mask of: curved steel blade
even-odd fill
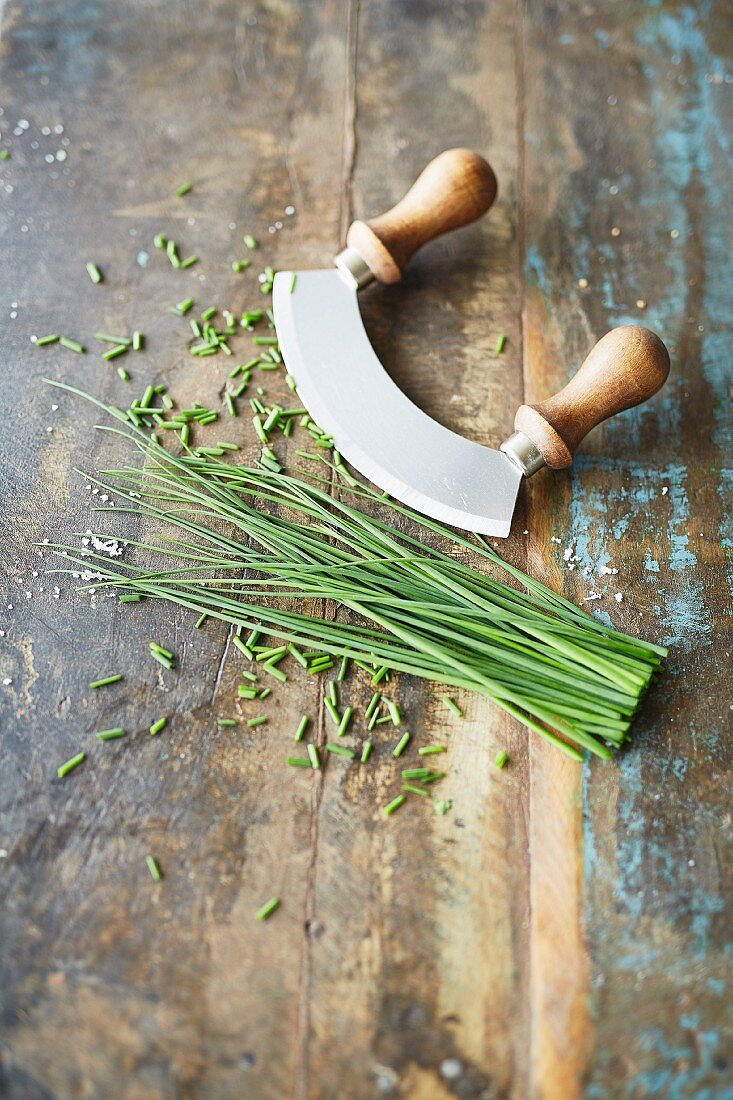
[[[410,401],[384,370],[370,343],[360,315],[356,289],[336,269],[298,272],[294,292],[291,272],[278,272],[273,287],[274,316],[279,343],[287,368],[297,382],[299,396],[317,424],[334,438],[335,446],[353,466],[383,490],[414,509],[450,525],[498,537],[507,537],[522,474],[504,454],[466,439],[434,421]]]

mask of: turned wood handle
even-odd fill
[[[353,222],[348,231],[346,244],[358,252],[380,282],[394,283],[399,281],[410,258],[420,247],[449,230],[467,225],[482,216],[492,206],[497,190],[496,178],[490,166],[482,157],[469,149],[459,148],[445,151],[428,164],[402,200],[387,213],[369,220]]]
[[[537,404],[520,406],[515,418],[515,429],[525,434],[540,451],[549,467],[562,468],[570,465],[576,448],[591,429],[617,413],[643,403],[659,390],[667,378],[670,366],[669,354],[662,340],[647,328],[634,326],[623,326],[611,330],[595,345],[572,380],[557,395]]]

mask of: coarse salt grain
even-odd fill
[[[615,593],[614,595],[614,599],[615,599],[617,603],[621,603],[623,600],[623,594],[621,593]]]

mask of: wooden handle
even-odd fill
[[[380,282],[385,283],[398,283],[410,258],[420,247],[449,230],[467,225],[482,216],[492,206],[497,190],[496,178],[489,164],[478,154],[468,149],[458,148],[445,151],[430,162],[401,201],[386,213],[368,221],[356,221],[349,227],[346,244],[357,251]]]
[[[548,466],[562,469],[570,465],[576,448],[591,429],[617,413],[638,405],[650,398],[661,388],[668,376],[670,365],[669,354],[663,342],[649,329],[633,326],[623,326],[611,330],[593,348],[577,373],[564,389],[546,401],[533,405],[522,405],[515,416],[515,429],[525,434],[541,452]]]

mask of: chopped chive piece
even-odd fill
[[[214,317],[218,311],[216,307],[210,307],[201,313],[202,320],[207,321]]]
[[[388,666],[381,666],[372,678],[371,682],[374,687],[383,680],[387,676],[389,671]]]
[[[86,758],[86,753],[82,752],[73,757],[57,769],[57,774],[59,778],[63,778],[82,763]]]
[[[106,361],[111,361],[124,354],[128,351],[128,345],[120,344],[103,353],[102,358]]]
[[[327,696],[324,700],[324,704],[337,728],[340,727],[341,721],[341,716],[336,707]]]
[[[208,615],[204,612],[200,616],[195,625],[195,629],[200,629],[208,619]]]
[[[149,729],[149,733],[151,736],[155,736],[163,730],[167,726],[168,720],[167,716],[163,716],[152,724]]]
[[[243,237],[243,241],[246,247],[252,250],[257,250],[259,246],[257,239],[248,234]]]
[[[242,699],[256,699],[259,695],[259,689],[255,687],[251,687],[244,685],[238,685],[238,697]]]
[[[138,351],[142,350],[143,345],[144,337],[143,333],[135,329],[132,336],[132,347],[134,351]]]
[[[123,594],[118,597],[119,603],[127,603],[140,602],[142,598],[139,593],[126,593],[128,594]]]
[[[262,666],[263,670],[281,683],[287,682],[288,679],[287,674],[280,670],[270,661],[266,661]]]
[[[228,410],[231,417],[237,417],[237,410],[232,396],[229,392],[225,392],[224,399]]]
[[[504,350],[507,338],[504,334],[499,336],[496,347],[496,354],[501,354]]]
[[[186,423],[181,430],[180,439],[182,445],[187,446],[189,442],[190,432],[190,427],[188,423]]]
[[[462,717],[463,713],[458,705],[451,697],[446,695],[442,697],[442,701],[449,710],[457,717]]]
[[[154,236],[153,241],[155,247],[159,249],[164,249],[167,245],[167,238],[162,234],[159,233]]]
[[[102,273],[98,266],[92,262],[88,262],[86,265],[86,269],[92,282],[99,285],[103,280]]]
[[[430,783],[435,782],[445,777],[447,773],[443,771],[435,771],[430,773],[423,778],[422,782],[426,784]]]
[[[237,720],[229,718],[217,717],[217,725],[220,727],[236,727],[238,724]]]
[[[393,751],[393,757],[397,758],[401,756],[408,744],[411,738],[410,732],[405,732]]]
[[[339,744],[327,743],[325,746],[326,750],[330,753],[351,759],[354,759],[356,755],[355,751]]]
[[[176,312],[181,316],[185,315],[193,307],[194,303],[193,299],[187,298],[180,302],[174,307],[172,307],[174,312]]]
[[[373,746],[372,742],[368,741],[364,743],[360,759],[361,764],[366,764],[373,750]]]
[[[345,736],[353,715],[353,707],[348,706],[345,710],[343,714],[336,734],[340,737]]]
[[[156,882],[162,881],[163,875],[158,861],[151,855],[146,855],[146,864],[152,879]]]
[[[447,751],[446,747],[442,745],[432,745],[419,748],[417,753],[421,756],[424,756],[443,753]]]
[[[233,261],[231,265],[232,269],[236,273],[240,273],[250,267],[252,261],[245,259],[241,260]]]
[[[49,345],[58,342],[60,338],[58,334],[49,334],[49,335],[35,339],[35,345],[38,347]]]
[[[509,759],[508,755],[506,751],[502,750],[495,756],[494,763],[497,768],[502,769],[504,768]]]
[[[172,266],[176,268],[180,268],[180,259],[178,254],[176,241],[168,240],[166,244],[166,252]]]
[[[348,656],[343,656],[340,667],[336,679],[339,682],[343,682],[346,676],[348,668],[349,660]]]
[[[252,341],[255,346],[277,346],[278,342],[278,338],[275,336],[261,336],[257,337],[254,337]]]
[[[199,256],[193,255],[180,262],[180,269],[187,269],[194,265],[199,261]]]
[[[402,770],[402,776],[404,780],[415,779],[423,780],[432,774],[431,770],[424,767],[408,769]]]
[[[402,714],[398,704],[389,700],[385,701],[388,710],[390,719],[395,727],[399,727],[402,723]]]
[[[256,919],[261,921],[266,920],[281,904],[279,897],[274,897],[260,908],[256,914]]]
[[[269,719],[265,716],[259,716],[249,719],[246,724],[248,728],[256,728],[267,723]]]
[[[389,816],[394,813],[397,809],[403,805],[406,800],[406,795],[401,794],[386,806],[385,806],[383,811],[386,816]]]
[[[90,684],[90,688],[97,689],[123,680],[123,674],[114,674],[95,681]]]
[[[452,806],[452,800],[435,800],[435,808],[436,812],[439,816],[443,816],[449,812]]]
[[[183,197],[191,191],[193,187],[193,183],[186,183],[179,186],[175,191],[175,195],[179,197]]]
[[[376,710],[381,699],[381,694],[375,691],[365,713],[365,720],[369,721]]]
[[[153,386],[149,385],[146,389],[141,400],[140,405],[143,409],[148,407],[150,402],[154,399],[155,391]]]
[[[321,765],[320,759],[317,747],[310,743],[307,746],[307,750],[312,768],[316,770],[320,769]]]
[[[164,657],[170,659],[174,659],[174,654],[163,647],[157,643],[150,641],[149,644],[149,648]]]
[[[295,292],[297,280],[297,273],[293,272],[291,280],[290,289],[290,293],[292,294]]]
[[[151,657],[168,670],[173,670],[173,660],[164,656],[155,650],[151,649],[149,651]]]
[[[295,645],[291,643],[287,647],[288,651],[302,667],[308,668],[308,660]]]
[[[85,348],[81,343],[65,336],[61,336],[59,339],[59,343],[64,347],[77,353],[85,353]]]
[[[236,634],[232,639],[233,644],[250,660],[254,660],[254,653]]]
[[[117,373],[121,380],[126,381],[130,381],[130,376],[124,367],[118,365]]]
[[[126,731],[121,727],[120,727],[99,731],[98,731],[96,735],[99,740],[104,741],[116,739],[123,737]]]
[[[11,158],[11,152],[7,149],[3,149],[0,153],[0,159],[7,160]]]
[[[328,685],[328,697],[332,703],[334,707],[338,707],[338,702],[339,704],[337,685],[335,681],[330,681]]]
[[[307,768],[312,770],[311,760],[307,758],[295,757],[290,756],[286,758],[286,763],[290,766]]]
[[[309,716],[303,715],[299,723],[294,739],[295,742],[301,742],[304,736],[310,720]]]
[[[429,792],[424,790],[424,789],[408,783],[404,783],[403,786],[403,790],[413,793],[417,794],[424,797],[429,797]]]

